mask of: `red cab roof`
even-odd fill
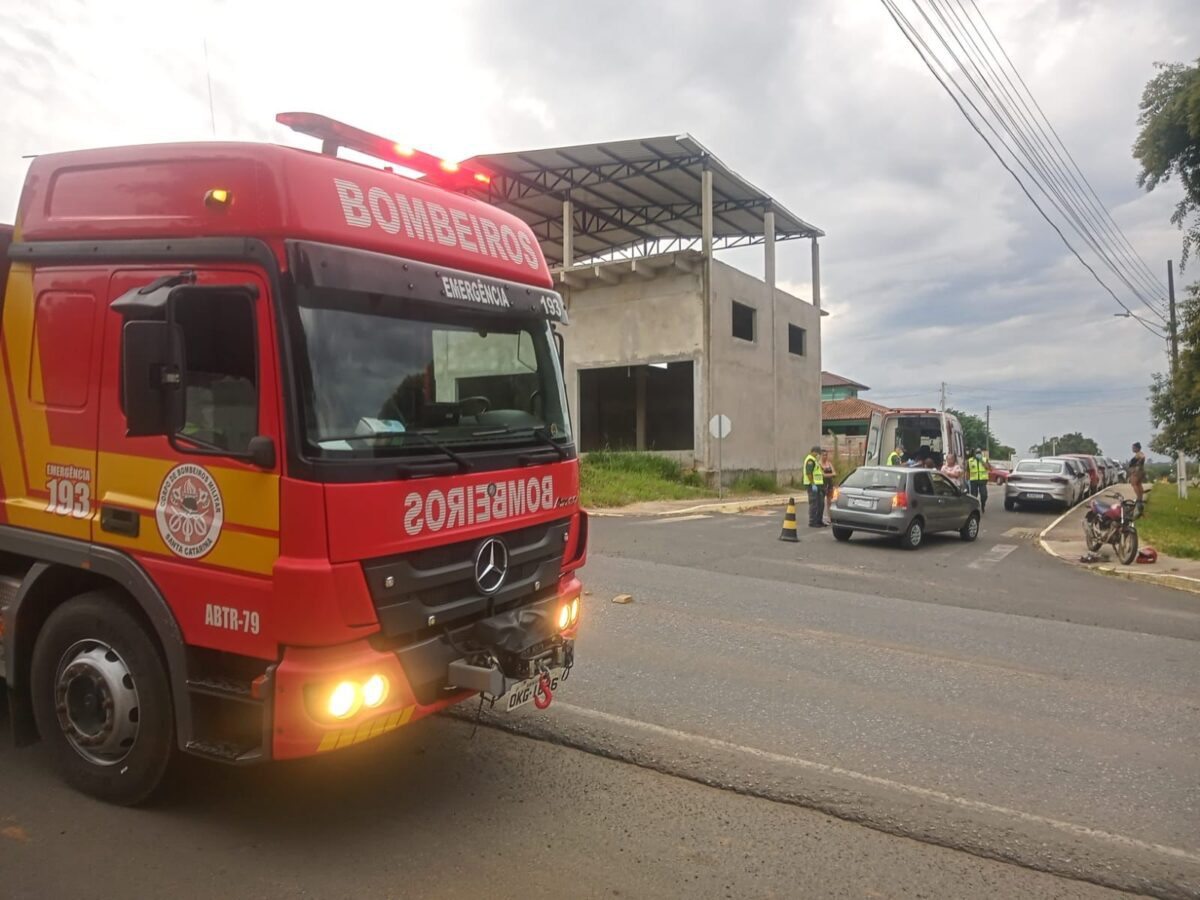
[[[133,146],[52,154],[36,158],[31,164],[18,209],[17,232],[23,242],[210,237],[258,237],[279,248],[283,239],[300,239],[360,248],[543,287],[554,285],[536,238],[527,223],[490,205],[399,174],[327,155],[277,145],[242,143],[197,143]]]

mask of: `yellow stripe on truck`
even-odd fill
[[[327,732],[322,738],[317,749],[318,753],[346,747],[380,736],[407,724],[416,708],[414,704],[386,715],[379,716],[350,727]]]

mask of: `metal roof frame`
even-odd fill
[[[713,250],[764,243],[763,215],[773,211],[775,218],[775,240],[822,237],[825,232],[804,221],[727,166],[688,134],[476,156],[466,163],[490,173],[490,184],[469,185],[466,191],[529,222],[550,264],[564,264],[565,201],[570,201],[572,264],[648,256],[677,250],[701,248],[703,207],[701,184],[704,170],[712,172]]]

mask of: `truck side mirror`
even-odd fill
[[[169,326],[163,321],[128,321],[123,327],[122,394],[128,435],[135,437],[167,434],[170,430],[168,395],[177,393],[180,372],[172,363],[169,336]]]

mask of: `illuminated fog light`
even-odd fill
[[[356,683],[349,681],[344,681],[336,685],[330,696],[328,703],[328,712],[333,718],[343,719],[353,715],[360,707],[362,700],[361,690]]]
[[[375,708],[381,705],[388,696],[388,681],[382,674],[374,674],[362,685],[362,692],[363,702],[366,707]]]
[[[567,628],[570,623],[570,606],[567,604],[563,604],[560,608],[558,615],[558,626],[559,630]]]
[[[579,598],[577,597],[571,601],[570,610],[570,619],[571,623],[575,623],[578,619],[579,611]]]

